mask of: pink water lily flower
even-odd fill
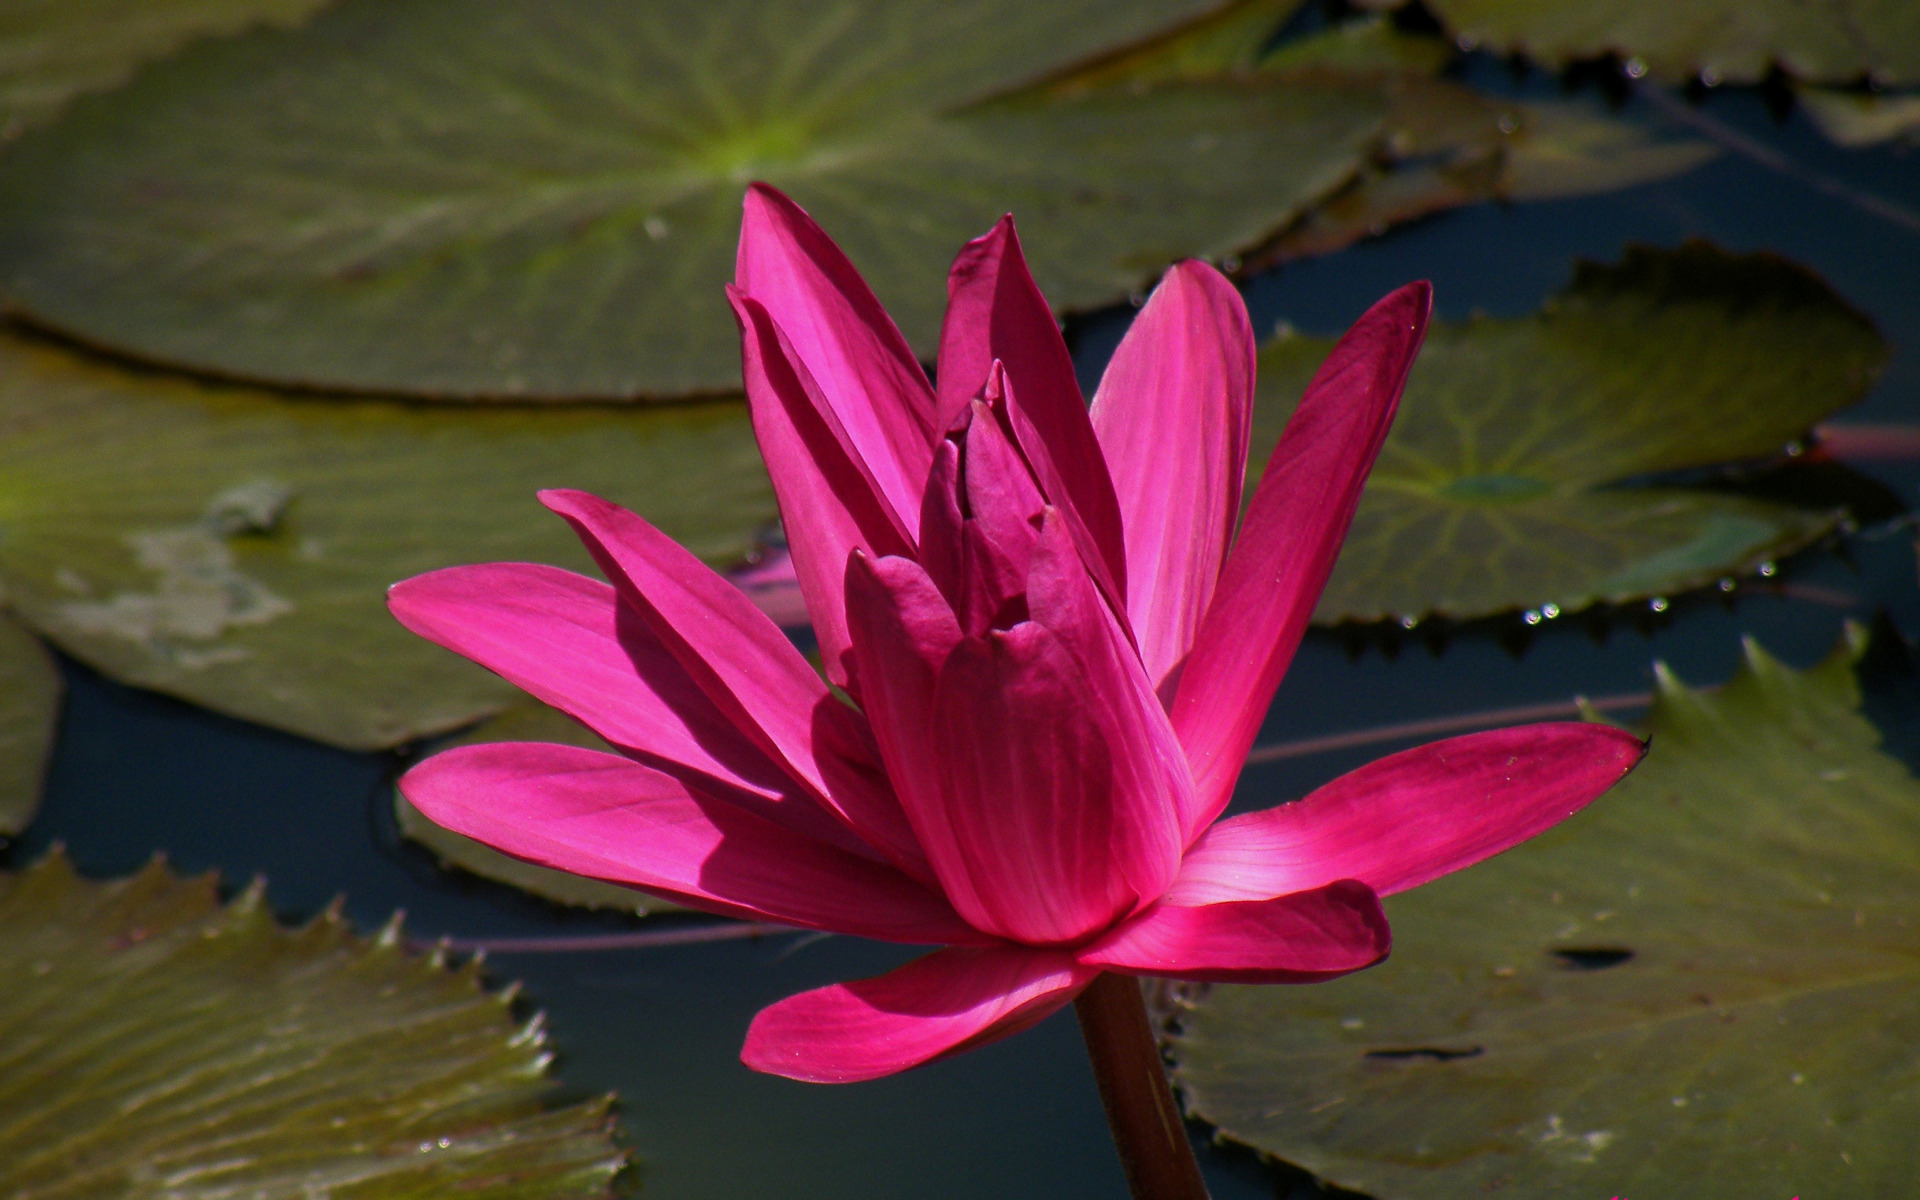
[[[1377,963],[1390,947],[1379,899],[1495,854],[1578,811],[1639,760],[1641,742],[1596,724],[1549,724],[1463,736],[1377,760],[1293,803],[1220,821],[1254,737],[1333,563],[1426,327],[1430,289],[1415,283],[1380,300],[1340,342],[1308,388],[1241,519],[1255,346],[1235,289],[1202,262],[1174,266],[1135,319],[1087,409],[1057,326],[1025,266],[1010,219],[964,248],[954,266],[934,385],[850,262],[797,206],[769,188],[749,192],[732,300],[742,328],[746,393],[821,651],[825,680],[742,593],[638,516],[580,491],[545,491],[540,499],[574,526],[612,585],[543,565],[493,564],[445,569],[395,586],[390,605],[408,628],[480,663],[593,728],[620,754],[538,743],[465,746],[431,757],[405,775],[403,792],[434,821],[527,861],[645,889],[710,912],[941,948],[885,975],[790,996],[756,1016],[742,1055],[751,1067],[804,1080],[847,1081],[880,1077],[1026,1028],[1063,1006],[1102,973],[1288,984],[1326,979]]]

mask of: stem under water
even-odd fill
[[[1138,979],[1104,972],[1075,1001],[1076,1011],[1133,1200],[1208,1200],[1207,1190],[1187,1138],[1184,1123],[1170,1089],[1160,1051],[1150,1024]]]

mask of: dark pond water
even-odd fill
[[[757,1008],[791,992],[885,969],[911,952],[849,939],[784,937],[665,948],[492,956],[498,977],[524,979],[529,997],[548,1012],[569,1090],[619,1092],[627,1134],[646,1162],[644,1194],[654,1200],[1121,1197],[1124,1187],[1071,1016],[1063,1014],[1023,1037],[886,1081],[834,1089],[752,1075],[735,1058],[748,1019]],[[163,848],[181,869],[270,878],[272,899],[288,917],[305,917],[342,891],[353,919],[370,926],[400,907],[420,937],[567,936],[632,927],[627,921],[558,911],[498,887],[448,875],[395,835],[387,806],[399,758],[340,753],[117,686],[70,666],[71,691],[42,818],[7,857],[17,865],[60,840],[87,874],[121,874]],[[1586,200],[1458,211],[1324,259],[1292,265],[1247,287],[1258,329],[1284,318],[1311,332],[1336,332],[1388,288],[1423,275],[1435,281],[1441,316],[1529,313],[1566,281],[1574,256],[1612,260],[1632,240],[1670,246],[1699,235],[1734,249],[1772,249],[1815,268],[1878,323],[1899,353],[1877,390],[1849,419],[1920,422],[1920,234],[1731,153],[1676,180]],[[1795,593],[1680,602],[1656,621],[1621,613],[1599,641],[1588,623],[1564,620],[1541,627],[1522,653],[1513,650],[1518,621],[1461,629],[1440,654],[1414,640],[1399,650],[1317,634],[1304,647],[1264,728],[1265,743],[1468,711],[1643,690],[1656,657],[1693,682],[1715,682],[1732,672],[1746,632],[1792,663],[1811,663],[1836,641],[1843,621],[1885,611],[1910,634],[1920,633],[1920,594],[1908,531],[1869,527],[1841,553],[1817,550],[1782,568]],[[1920,211],[1920,160],[1892,150],[1840,151],[1795,114],[1778,121],[1757,93],[1712,93],[1700,111],[1834,181]],[[1396,746],[1288,758],[1247,770],[1237,803],[1266,807]],[[1306,1194],[1241,1152],[1202,1151],[1218,1200]],[[1094,377],[1127,319],[1123,311],[1075,322],[1081,369]],[[1909,504],[1920,481],[1913,464],[1862,464]],[[1514,80],[1500,63],[1470,68],[1487,86],[1553,92],[1552,80]],[[1650,123],[1666,119],[1644,100],[1629,100],[1624,114]]]

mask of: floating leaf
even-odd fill
[[[1388,122],[1407,139],[1402,145],[1411,158],[1369,166],[1346,188],[1313,208],[1249,260],[1257,267],[1332,252],[1401,224],[1460,206],[1494,199],[1527,202],[1596,194],[1670,178],[1714,158],[1719,150],[1707,141],[1656,136],[1644,126],[1607,115],[1599,106],[1580,101],[1510,102],[1498,103],[1442,79],[1402,91]],[[1401,115],[1425,114],[1421,125],[1399,120]]]
[[[1309,208],[1265,244],[1242,257],[1251,270],[1309,255],[1331,252],[1394,224],[1494,196],[1500,179],[1500,161],[1517,119],[1512,105],[1431,76],[1452,56],[1452,48],[1437,39],[1401,33],[1381,18],[1350,21],[1271,49],[1271,37],[1280,19],[1297,6],[1267,0],[1241,5],[1174,38],[1100,64],[1049,85],[1049,95],[1073,96],[1096,87],[1258,76],[1286,80],[1296,86],[1363,86],[1377,90],[1387,105],[1384,139],[1344,188]]]
[[[1521,128],[1510,144],[1499,190],[1504,198],[1516,201],[1537,201],[1595,194],[1648,183],[1678,175],[1718,156],[1718,147],[1702,140],[1656,136],[1643,125],[1609,116],[1598,104],[1569,100],[1521,104]]]
[[[29,123],[44,119],[73,96],[122,84],[141,64],[160,59],[196,38],[231,33],[256,25],[294,26],[319,8],[324,0],[12,0],[0,12],[0,137],[10,137]]]
[[[140,357],[263,381],[447,397],[622,398],[736,390],[739,346],[720,289],[731,275],[743,185],[758,177],[788,190],[840,240],[920,352],[934,350],[952,253],[1009,208],[1019,214],[1035,273],[1053,302],[1072,309],[1117,300],[1178,256],[1222,256],[1255,244],[1354,173],[1378,135],[1383,102],[1372,87],[1253,80],[977,102],[1207,9],[1203,1],[862,0],[828,7],[797,0],[572,0],[347,0],[295,34],[262,33],[198,46],[21,140],[0,166],[0,279],[31,320]]]
[[[1236,0],[1213,14],[1170,33],[1101,58],[1042,84],[1039,90],[1048,95],[1069,97],[1116,85],[1136,87],[1167,82],[1204,80],[1249,72],[1259,64],[1275,34],[1304,4],[1306,0]]]
[[[1311,35],[1286,42],[1259,59],[1260,69],[1281,72],[1309,67],[1357,72],[1401,72],[1430,76],[1436,74],[1454,58],[1454,48],[1441,38],[1402,31],[1384,16],[1371,16],[1339,23]]]
[[[1518,122],[1514,103],[1434,77],[1452,55],[1451,47],[1435,38],[1402,33],[1381,18],[1352,21],[1269,48],[1270,23],[1276,4],[1247,4],[1167,44],[1110,62],[1051,84],[1047,94],[1074,96],[1094,85],[1123,85],[1133,89],[1165,81],[1202,82],[1228,77],[1255,76],[1307,86],[1364,86],[1380,91],[1388,106],[1382,159],[1396,162],[1410,158],[1441,157],[1458,161],[1499,152]],[[1250,22],[1253,13],[1261,13],[1267,20]]]
[[[1435,324],[1412,371],[1405,398],[1315,618],[1324,622],[1438,615],[1461,619],[1550,604],[1565,612],[1701,587],[1807,545],[1833,527],[1836,515],[1701,487],[1646,484],[1644,478],[1778,455],[1817,421],[1863,396],[1887,351],[1871,324],[1808,271],[1769,255],[1737,256],[1695,241],[1676,251],[1632,247],[1618,266],[1580,263],[1571,284],[1534,317]],[[1262,349],[1255,447],[1268,447],[1330,343],[1287,334]]]
[[[453,1195],[512,1200],[606,1195],[626,1156],[611,1142],[610,1098],[549,1108],[548,1050],[539,1018],[517,1024],[511,1014],[512,992],[486,993],[474,962],[457,971],[403,950],[396,923],[374,940],[360,939],[332,912],[293,932],[277,927],[257,885],[223,908],[212,877],[181,881],[157,862],[131,878],[103,884],[82,881],[57,853],[21,874],[0,877],[0,1080],[0,1193],[41,1198],[112,1196],[330,1196],[366,1199]]]
[[[1577,100],[1528,102],[1487,96],[1455,83],[1431,77],[1451,55],[1451,48],[1439,39],[1402,33],[1380,18],[1349,23],[1284,47],[1262,62],[1268,71],[1312,64],[1388,72],[1394,103],[1389,119],[1399,157],[1418,160],[1373,184],[1392,195],[1408,196],[1413,190],[1394,176],[1438,160],[1451,171],[1429,171],[1430,195],[1438,198],[1458,188],[1463,168],[1498,153],[1503,160],[1496,180],[1474,199],[1544,200],[1599,193],[1670,177],[1716,156],[1717,148],[1701,140],[1654,136],[1647,126],[1611,115],[1601,105]],[[1412,205],[1413,216],[1431,210],[1437,201],[1430,199],[1425,207]],[[1391,210],[1391,206],[1375,202],[1369,208]]]
[[[1565,0],[1428,0],[1428,6],[1462,45],[1527,55],[1555,66],[1610,55],[1638,62],[1658,78],[1681,81],[1700,76],[1717,82],[1758,83],[1776,66],[1795,77],[1812,81],[1851,83],[1865,76],[1887,84],[1920,81],[1920,9],[1906,0],[1842,0],[1812,5],[1799,0],[1606,0],[1595,3],[1570,3]]]
[[[25,828],[38,808],[47,760],[53,742],[63,685],[56,664],[38,639],[12,619],[0,616],[0,842]]]
[[[636,890],[543,867],[509,857],[477,841],[434,824],[395,789],[395,815],[401,834],[431,850],[443,863],[531,893],[560,904],[591,909],[612,909],[642,914],[678,910],[681,906]],[[610,753],[614,749],[577,722],[554,709],[525,698],[448,744],[459,745],[509,741],[546,742],[573,745]]]
[[[1190,80],[1248,71],[1297,80],[1364,81],[1381,89],[1389,105],[1382,157],[1368,164],[1345,189],[1309,209],[1279,236],[1244,259],[1255,268],[1336,250],[1401,223],[1496,197],[1519,201],[1554,199],[1599,193],[1670,177],[1712,158],[1718,150],[1706,141],[1655,136],[1646,126],[1610,115],[1598,105],[1579,101],[1525,102],[1489,96],[1435,75],[1455,56],[1452,45],[1436,37],[1406,33],[1381,16],[1348,21],[1268,50],[1276,4],[1247,4],[1151,52],[1143,51],[1054,85],[1059,94],[1094,83]]]
[[[1257,268],[1334,252],[1369,237],[1382,235],[1392,227],[1466,205],[1488,200],[1497,194],[1505,165],[1500,157],[1489,157],[1461,164],[1438,162],[1370,166],[1346,189],[1313,208],[1250,259]]]
[[[1590,809],[1509,854],[1389,901],[1396,950],[1382,967],[1315,988],[1218,987],[1183,1015],[1172,1049],[1189,1110],[1233,1138],[1383,1200],[1514,1195],[1546,1200],[1670,1194],[1676,1185],[1701,1198],[1813,1195],[1836,1200],[1904,1195],[1920,1164],[1920,958],[1914,951],[1920,903],[1920,782],[1880,746],[1853,669],[1865,642],[1856,629],[1840,652],[1805,673],[1787,668],[1749,644],[1745,668],[1717,695],[1684,687],[1662,670],[1645,763]]]
[[[743,557],[775,508],[744,410],[732,403],[644,411],[611,409],[461,411],[367,401],[297,399],[120,369],[12,335],[0,334],[0,573],[18,617],[62,648],[117,679],[177,695],[210,708],[349,748],[379,748],[466,725],[503,707],[520,693],[490,674],[404,631],[385,611],[384,590],[396,580],[454,562],[544,560],[591,571],[572,533],[533,498],[541,486],[579,486],[628,504],[709,561],[723,564]]]
[[[1809,87],[1798,90],[1798,98],[1815,124],[1828,137],[1842,146],[1856,148],[1894,141],[1910,143],[1920,139],[1920,94],[1883,94]]]

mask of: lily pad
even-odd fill
[[[738,338],[725,304],[744,184],[761,178],[789,191],[834,233],[921,353],[935,349],[950,256],[1008,208],[1019,214],[1035,274],[1054,303],[1072,309],[1119,299],[1178,256],[1221,256],[1248,248],[1352,176],[1378,136],[1384,101],[1367,85],[1249,80],[1104,90],[1068,99],[1008,95],[1022,84],[1209,11],[1204,1],[865,0],[827,7],[801,0],[572,0],[346,0],[295,33],[261,33],[199,45],[20,140],[0,166],[0,281],[31,321],[152,361],[270,382],[450,398],[625,398],[736,390]]]
[[[1798,90],[1798,98],[1815,125],[1834,142],[1851,149],[1889,142],[1913,143],[1920,140],[1920,93],[1883,94],[1823,88],[1809,87]]]
[[[1376,15],[1347,20],[1271,48],[1257,61],[1260,70],[1286,71],[1309,67],[1359,72],[1399,72],[1430,76],[1437,74],[1457,56],[1454,46],[1442,38],[1401,29],[1385,16]]]
[[[327,0],[11,0],[0,13],[0,138],[11,137],[29,124],[45,119],[76,94],[102,90],[125,82],[141,64],[161,59],[196,38],[233,33],[259,24],[291,28],[320,8]]]
[[[1864,77],[1888,84],[1920,82],[1920,9],[1906,0],[1839,0],[1811,5],[1798,0],[1604,0],[1594,3],[1570,3],[1565,0],[1427,0],[1428,6],[1463,46],[1480,46],[1502,53],[1523,54],[1555,66],[1610,55],[1634,61],[1657,78],[1681,82],[1699,76],[1717,82],[1758,83],[1776,66],[1792,76],[1808,81],[1850,83]]]
[[[1116,85],[1138,87],[1176,81],[1194,81],[1250,72],[1262,62],[1275,35],[1306,4],[1306,0],[1235,0],[1214,13],[1168,33],[1102,57],[1043,82],[1037,90],[1047,95],[1069,97]]]
[[[1354,525],[1315,617],[1322,622],[1444,616],[1457,620],[1552,604],[1563,612],[1680,592],[1748,571],[1812,542],[1833,528],[1840,515],[1661,479],[1725,464],[1779,457],[1816,422],[1862,397],[1885,358],[1887,348],[1870,323],[1809,271],[1770,255],[1734,255],[1695,241],[1675,251],[1633,247],[1618,265],[1578,264],[1572,283],[1534,317],[1435,324],[1413,369],[1398,417],[1359,506]],[[1254,446],[1269,447],[1330,342],[1285,333],[1261,350]]]
[[[1072,97],[1096,88],[1257,77],[1287,80],[1297,86],[1363,86],[1377,90],[1387,105],[1383,135],[1374,152],[1343,188],[1309,208],[1271,240],[1240,258],[1248,269],[1337,249],[1392,224],[1496,195],[1507,144],[1519,121],[1515,105],[1434,76],[1453,55],[1452,47],[1437,38],[1401,33],[1382,17],[1351,21],[1271,47],[1278,23],[1299,6],[1281,0],[1251,0],[1172,38],[1050,83],[1047,95]]]
[[[472,961],[456,971],[403,949],[396,922],[374,939],[359,938],[332,912],[292,932],[276,925],[257,884],[222,908],[213,879],[179,880],[157,862],[130,878],[105,884],[83,881],[57,853],[22,873],[0,878],[0,1065],[0,1190],[11,1196],[329,1196],[361,1200],[453,1194],[502,1200],[604,1196],[627,1157],[611,1140],[610,1097],[553,1108],[543,1022],[513,1018],[513,989],[488,994]]]
[[[1395,164],[1377,176],[1363,177],[1364,189],[1378,193],[1357,206],[1349,193],[1309,215],[1319,217],[1339,205],[1379,222],[1493,196],[1516,201],[1558,199],[1619,189],[1676,175],[1716,156],[1718,149],[1703,140],[1657,135],[1645,125],[1610,114],[1599,104],[1580,100],[1524,101],[1487,95],[1435,75],[1452,58],[1452,47],[1438,38],[1401,32],[1382,17],[1347,22],[1281,47],[1261,61],[1262,70],[1281,72],[1311,67],[1374,74],[1384,80],[1394,101],[1389,120]],[[1500,160],[1494,176],[1478,168],[1492,157]]]
[[[561,905],[644,914],[682,910],[682,906],[640,891],[539,866],[513,858],[472,839],[436,825],[394,789],[396,823],[402,835],[429,849],[446,865],[526,891]],[[530,741],[574,745],[609,753],[616,751],[586,728],[556,710],[525,698],[451,742],[447,746],[507,741]]]
[[[18,618],[69,653],[122,681],[163,691],[229,714],[350,748],[380,748],[465,726],[504,707],[521,693],[502,680],[404,631],[384,609],[384,588],[401,578],[451,563],[518,559],[593,569],[566,526],[537,503],[533,493],[545,486],[580,486],[627,504],[716,565],[743,558],[775,507],[743,407],[729,403],[674,408],[464,411],[379,402],[294,398],[118,368],[14,335],[0,334],[0,575]]]
[[[1599,104],[1577,100],[1521,103],[1521,126],[1511,143],[1498,190],[1503,199],[1522,202],[1571,198],[1627,188],[1680,175],[1718,156],[1719,148],[1704,140],[1657,135],[1643,125],[1608,115]]]
[[[1168,40],[1055,82],[1051,94],[1072,95],[1093,86],[1205,79],[1254,73],[1306,82],[1331,79],[1380,87],[1389,105],[1381,151],[1344,189],[1312,207],[1268,244],[1242,258],[1251,269],[1334,251],[1401,223],[1491,198],[1531,201],[1595,194],[1671,177],[1714,157],[1719,150],[1705,140],[1657,135],[1645,125],[1609,114],[1598,104],[1575,100],[1530,102],[1486,95],[1437,74],[1456,55],[1453,45],[1438,37],[1404,32],[1383,16],[1356,18],[1270,48],[1276,23],[1296,6],[1279,0],[1254,0]]]
[[[39,807],[44,776],[55,733],[63,687],[58,667],[40,641],[15,621],[0,616],[0,843],[25,828]]]
[[[1459,164],[1439,162],[1369,166],[1350,186],[1309,210],[1291,226],[1248,259],[1255,269],[1334,252],[1367,238],[1382,235],[1392,227],[1495,197],[1503,172],[1503,161],[1497,156]]]
[[[1881,748],[1881,734],[1863,715],[1857,665],[1865,637],[1854,629],[1840,652],[1804,673],[1784,666],[1750,644],[1744,669],[1717,694],[1688,688],[1660,670],[1646,761],[1609,795],[1551,832],[1494,860],[1387,902],[1397,938],[1393,957],[1377,969],[1314,988],[1216,987],[1181,1015],[1171,1048],[1189,1111],[1239,1141],[1382,1200],[1436,1200],[1487,1195],[1563,1199],[1684,1193],[1707,1200],[1798,1195],[1847,1200],[1906,1194],[1920,1164],[1920,972],[1914,938],[1920,912],[1920,781]]]
[[[1258,267],[1332,252],[1403,223],[1462,206],[1497,199],[1519,202],[1562,199],[1622,189],[1676,176],[1717,156],[1718,148],[1702,140],[1656,135],[1646,127],[1608,115],[1599,106],[1582,101],[1495,102],[1448,81],[1435,80],[1404,90],[1393,113],[1426,112],[1424,139],[1404,142],[1408,157],[1368,166],[1348,187],[1307,211],[1297,222],[1247,260]],[[1402,124],[1390,117],[1389,124],[1404,137],[1421,126]],[[1450,111],[1458,115],[1436,126],[1434,113]],[[1481,109],[1477,115],[1468,111],[1468,98]]]

